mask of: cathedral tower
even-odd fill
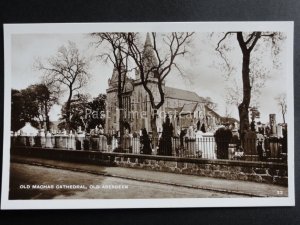
[[[145,75],[151,68],[159,66],[158,65],[158,61],[154,50],[153,45],[151,41],[150,33],[147,33],[143,51],[142,54],[142,62],[144,66]],[[149,78],[154,78],[157,76],[154,71],[149,74]],[[140,79],[140,77],[139,70],[136,74],[136,78],[139,79]]]
[[[109,80],[109,86],[117,86],[118,84],[118,79],[119,75],[118,70],[115,66],[113,69],[112,77]],[[122,80],[122,82],[125,77],[125,66],[122,60],[121,52],[119,50],[117,56],[118,64],[121,63],[121,67],[122,73],[124,73],[121,78]]]

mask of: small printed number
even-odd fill
[[[282,195],[283,193],[283,191],[277,191],[278,196],[279,195]]]

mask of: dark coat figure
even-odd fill
[[[201,127],[201,131],[204,133],[206,133],[206,130],[204,122]]]
[[[141,148],[141,154],[150,154],[152,153],[151,144],[148,134],[145,128],[142,131],[142,135],[140,139],[141,145],[142,145]]]
[[[258,133],[259,133],[263,135],[264,135],[264,128],[263,127],[259,127],[258,129]]]
[[[271,129],[268,125],[265,129],[265,132],[268,137],[271,135]]]
[[[131,129],[130,124],[126,121],[123,122],[124,130],[128,130],[128,133],[131,133]]]
[[[264,150],[263,149],[263,143],[262,141],[258,141],[257,146],[257,151],[259,158],[260,161],[264,161],[266,157],[265,157],[266,155]]]
[[[228,150],[229,144],[232,138],[232,134],[231,130],[227,128],[221,127],[216,131],[214,135],[217,147],[217,158],[220,159],[228,159]]]
[[[236,144],[238,148],[239,145],[240,147],[240,141],[239,136],[237,132],[233,133],[232,132],[232,137],[231,142],[232,144]]]
[[[251,131],[255,132],[256,130],[256,128],[255,121],[252,121],[250,125]]]
[[[197,130],[200,130],[200,124],[201,126],[200,121],[201,120],[198,120],[197,125]]]
[[[86,138],[85,140],[84,138],[83,145],[84,150],[90,150],[90,142],[89,138]]]
[[[282,147],[282,153],[287,153],[287,130],[285,127],[282,132],[283,134],[283,138],[281,139]]]
[[[137,138],[138,136],[137,132],[133,132],[132,136],[134,137],[132,138]]]
[[[107,145],[111,145],[112,143],[112,135],[110,134],[104,136],[108,137],[107,138]]]
[[[161,138],[159,143],[159,147],[158,154],[160,155],[164,155],[171,156],[172,154],[172,140],[173,126],[170,122],[170,119],[168,115],[166,117],[166,121],[163,125],[162,137]]]
[[[41,147],[42,146],[41,143],[41,136],[35,136],[34,139],[35,144],[34,147]],[[18,135],[17,139],[17,141],[19,137]]]
[[[263,135],[259,133],[257,135],[257,145],[256,147],[258,156],[260,161],[261,161],[265,160],[266,156],[266,153],[264,147],[264,141],[265,139]]]
[[[187,131],[188,130],[185,129],[181,130],[180,135],[180,147],[183,148],[184,146],[184,138],[187,133]]]

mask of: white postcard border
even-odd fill
[[[163,208],[186,207],[244,207],[267,206],[295,206],[294,169],[294,108],[293,67],[293,52],[294,24],[291,20],[284,22],[181,22],[171,23],[161,22],[151,23],[147,22],[143,23],[82,23],[16,24],[4,24],[4,58],[5,64],[4,91],[4,116],[3,139],[3,157],[2,180],[1,209],[77,209],[100,208]],[[72,200],[8,200],[9,188],[10,148],[10,127],[11,105],[11,34],[48,33],[79,33],[102,32],[126,32],[130,31],[149,32],[153,31],[160,32],[190,31],[199,32],[224,32],[229,30],[244,31],[263,30],[287,32],[287,75],[288,105],[289,109],[287,113],[288,131],[288,149],[289,153],[288,158],[288,197],[240,198],[196,198],[148,199],[102,199],[84,200],[80,199]]]

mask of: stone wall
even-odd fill
[[[219,178],[235,180],[239,180],[274,184],[286,186],[288,185],[287,165],[283,163],[267,162],[256,162],[232,160],[219,160],[209,159],[185,158],[166,156],[146,155],[122,153],[115,153],[92,151],[83,151],[59,149],[49,149],[29,147],[15,147],[11,149],[11,154],[23,155],[33,157],[40,157],[50,159],[81,162],[82,163],[90,163],[109,166],[117,166],[131,168],[148,170],[192,175]]]
[[[167,161],[163,159],[155,160],[157,159],[142,159],[139,157],[116,156],[113,161],[114,165],[118,166],[131,168],[151,170],[164,172],[168,172],[209,177],[220,178],[232,180],[237,180],[250,181],[264,183],[269,183],[287,186],[288,182],[287,172],[287,168],[281,166],[273,168],[266,167],[266,165],[261,165],[257,164],[252,166],[246,165],[242,162],[239,163],[239,165],[235,165],[230,162],[223,164],[216,163],[220,160],[215,160],[215,162],[206,162],[201,160],[194,162]]]

